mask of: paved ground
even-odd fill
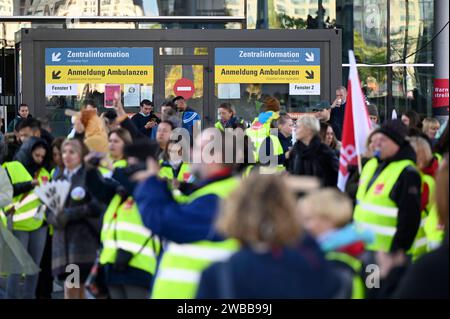
[[[53,287],[52,299],[63,299],[64,297],[63,288],[61,284],[56,282],[54,282]],[[0,276],[0,299],[4,299],[5,298],[6,278],[2,276]]]

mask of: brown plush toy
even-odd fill
[[[108,138],[107,133],[104,122],[97,114],[95,110],[85,109],[79,112],[74,112],[71,110],[66,110],[66,115],[73,116],[77,119],[78,118],[83,125],[85,129],[84,134],[85,134],[84,141],[85,145],[88,147],[89,151],[93,151],[97,152],[106,153],[108,152]]]
[[[85,128],[85,137],[84,142],[91,152],[92,151],[107,153],[108,151],[108,138],[106,130],[104,125],[104,121],[98,116],[95,110],[88,110],[86,109],[81,111],[80,121]]]

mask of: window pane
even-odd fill
[[[164,96],[165,100],[171,100],[179,94],[175,93],[175,85],[178,80],[182,79],[188,79],[193,83],[194,87],[194,91],[192,97],[189,99],[187,99],[187,105],[192,108],[196,110],[198,114],[202,117],[203,115],[203,105],[204,95],[203,91],[204,81],[204,65],[164,65],[164,85],[165,91]]]
[[[0,35],[1,33],[0,39],[1,37],[0,43],[0,47],[1,49],[5,43],[7,48],[8,47],[13,48],[15,45],[15,41],[14,34],[22,28],[30,28],[32,24],[28,23],[23,23],[8,22],[4,23],[0,23]],[[6,43],[1,40],[6,40]],[[1,16],[1,11],[0,14]]]
[[[354,12],[353,26],[353,30],[354,51],[357,62],[364,63],[387,63],[387,14],[387,0],[355,0],[353,8]]]
[[[279,100],[281,105],[281,111],[292,113],[301,113],[310,112],[311,110],[310,106],[313,106],[320,101],[320,96],[301,96],[289,95],[289,84],[248,84],[242,83],[237,85],[239,90],[233,98],[221,98],[219,95],[219,84],[216,84],[215,90],[216,104],[216,110],[221,103],[228,102],[235,106],[238,116],[248,121],[252,121],[261,111],[262,102],[266,96],[273,96]]]
[[[208,55],[208,48],[206,47],[198,47],[194,48],[188,47],[161,47],[159,53],[161,55]]]
[[[359,78],[361,82],[362,86],[363,93],[367,101],[377,106],[379,114],[381,120],[384,120],[387,115],[390,119],[390,115],[387,112],[387,69],[386,67],[359,67],[358,70]],[[348,68],[346,68],[348,74]]]
[[[276,22],[270,25],[271,28],[294,29],[311,29],[334,28],[336,21],[336,1],[322,1],[321,7],[318,0],[272,0],[273,7],[268,7],[269,15],[273,14]],[[268,5],[270,6],[271,2],[269,1]]]
[[[52,131],[56,136],[61,135],[67,135],[72,125],[69,117],[64,114],[65,109],[80,110],[84,100],[89,99],[94,101],[97,106],[99,114],[107,110],[104,106],[105,94],[105,84],[79,83],[81,84],[77,84],[77,95],[71,96],[46,96],[46,106],[48,110]],[[153,92],[153,88],[152,84],[144,83],[140,83],[140,94],[141,99],[146,98],[152,100],[152,97],[148,96],[144,96],[144,90],[150,88]],[[125,100],[124,104],[126,112],[133,113],[138,112],[139,105],[127,105]],[[126,84],[121,84],[122,100],[123,102],[123,94]]]
[[[414,110],[423,116],[431,116],[432,111],[431,104],[433,73],[433,68],[429,67],[393,67],[393,82],[392,86],[394,102],[394,106],[401,114],[410,109]]]
[[[391,54],[391,61],[398,61],[415,52],[433,38],[433,2],[429,0],[405,1],[407,0],[391,0],[391,13],[390,22],[391,44],[392,51]],[[428,45],[418,53],[406,59],[407,63],[432,63],[432,45]]]
[[[174,15],[177,16],[197,16],[244,16],[244,1],[238,0],[185,0],[179,1],[157,0],[157,15],[166,16]],[[150,4],[151,0],[143,0]]]
[[[244,16],[244,0],[119,0],[89,0],[85,1],[73,0],[62,1],[50,0],[43,0],[41,1],[6,1],[3,9],[7,12],[3,15],[64,16],[96,15],[105,16],[171,16],[175,15],[184,16],[195,16],[199,15],[208,16]]]

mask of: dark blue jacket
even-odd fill
[[[148,116],[145,116],[140,113],[136,113],[131,119],[131,120],[139,130],[141,133],[148,137],[151,137],[153,128],[146,129],[145,126],[150,120],[154,120],[155,122],[159,123],[160,121],[152,111]]]
[[[144,225],[157,235],[165,239],[178,243],[188,243],[203,240],[217,241],[223,238],[216,233],[213,225],[218,210],[219,198],[215,195],[210,195],[202,196],[187,204],[180,204],[175,201],[168,187],[167,182],[160,180],[155,177],[151,177],[137,187],[134,193],[134,197],[142,217]],[[197,187],[201,187],[217,180],[207,180]]]
[[[323,254],[314,239],[308,235],[294,248],[285,247],[263,253],[259,253],[249,248],[244,248],[232,255],[228,261],[213,264],[203,272],[197,294],[197,298],[203,299],[210,298],[214,299],[221,298],[253,299],[280,298],[321,298],[319,299],[338,297],[341,287],[341,283],[331,268],[331,264],[325,260]]]
[[[342,103],[340,107],[336,107],[331,110],[330,118],[330,122],[332,126],[337,139],[338,139],[340,142],[342,138],[343,126],[345,112],[346,102]]]

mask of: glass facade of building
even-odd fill
[[[335,53],[342,55],[343,69],[342,84],[346,85],[348,74],[348,50],[354,50],[359,67],[359,74],[367,99],[378,105],[381,117],[390,116],[393,107],[401,113],[408,109],[413,109],[425,116],[430,116],[433,85],[432,80],[433,74],[432,45],[423,46],[432,39],[434,31],[433,18],[434,0],[236,0],[0,0],[0,16],[56,16],[60,17],[89,16],[137,17],[172,16],[246,16],[246,26],[236,22],[219,24],[173,22],[169,23],[119,22],[87,23],[76,21],[31,23],[23,22],[0,22],[0,45],[7,49],[5,54],[14,54],[14,33],[22,27],[83,28],[141,28],[221,28],[238,29],[244,27],[251,29],[263,28],[274,29],[313,29],[336,28],[342,29],[342,52]],[[287,100],[289,92],[284,86],[270,85],[260,85],[256,84],[241,84],[242,99],[255,102],[255,111],[261,97],[267,94],[277,95],[282,101]],[[317,102],[312,98],[299,97],[289,103],[289,107],[301,112],[303,106]],[[179,71],[180,66],[173,65],[174,70],[165,70],[168,76]],[[11,86],[2,94],[11,94],[15,87]],[[103,90],[100,85],[95,90]],[[167,52],[161,54],[178,54]]]

